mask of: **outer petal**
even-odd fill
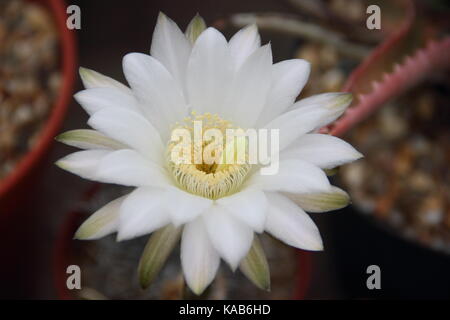
[[[216,204],[210,211],[203,215],[209,237],[214,247],[225,261],[229,264],[233,271],[236,269],[240,262],[247,254],[251,246],[253,239],[253,230],[233,217],[226,209]]]
[[[97,180],[97,171],[100,163],[103,158],[113,152],[109,150],[87,150],[85,151],[79,151],[68,155],[61,159],[56,162],[56,165],[63,169],[79,176],[85,179],[93,180]]]
[[[116,108],[126,109],[137,113],[142,115],[142,112],[136,100],[133,96],[115,88],[104,87],[98,88],[87,89],[79,92],[74,95],[74,97],[77,101],[84,109],[90,116],[97,112],[105,108],[111,109]]]
[[[256,121],[264,106],[271,83],[272,61],[272,54],[270,45],[268,44],[258,49],[246,59],[242,66],[237,73],[233,83],[230,98],[227,102],[226,107],[221,113],[228,119],[232,120],[243,127],[251,127]]]
[[[135,95],[141,104],[147,117],[162,134],[164,139],[168,137],[170,126],[186,116],[187,112],[187,107],[181,89],[172,76],[159,61],[152,57],[144,54],[136,53],[130,53],[125,56],[123,60],[123,66],[125,75]]]
[[[167,70],[171,73],[173,77],[177,82],[179,87],[184,91],[185,89],[185,81],[186,69],[191,49],[191,45],[186,37],[179,28],[174,21],[173,21],[164,14],[160,12],[153,35],[150,54],[164,65]]]
[[[114,88],[118,89],[127,94],[132,95],[131,89],[119,82],[111,78],[101,74],[93,70],[81,67],[79,69],[80,76],[82,80],[83,84],[86,89],[95,88]]]
[[[319,193],[295,194],[287,194],[287,196],[297,204],[304,210],[308,212],[326,212],[339,209],[347,206],[350,202],[350,198],[348,194],[344,191],[336,187],[332,186],[330,190],[331,191]]]
[[[89,119],[88,124],[95,129],[114,139],[127,145],[138,151],[146,157],[157,163],[163,163],[163,151],[164,149],[158,131],[154,128],[152,124],[143,117],[135,113],[119,109],[114,109],[112,110],[103,110],[96,113]]]
[[[220,262],[220,258],[218,254],[211,244],[202,219],[198,219],[189,223],[184,227],[181,244],[181,261],[185,279],[188,285],[195,294],[200,295],[211,282],[214,278],[218,269]]]
[[[321,169],[309,163],[300,160],[292,159],[280,160],[278,173],[273,175],[261,175],[260,172],[256,172],[250,179],[248,183],[249,187],[258,188],[267,191],[279,191],[295,193],[328,192],[331,187],[326,175]]]
[[[163,168],[146,159],[135,151],[126,149],[112,152],[100,160],[96,174],[96,180],[108,183],[113,183],[128,186],[147,186],[164,187],[170,184],[170,181],[167,174]]]
[[[194,195],[181,190],[175,187],[171,187],[167,189],[166,198],[167,196],[166,203],[167,209],[170,215],[172,223],[176,226],[178,226],[191,221],[198,217],[202,213],[209,208],[213,204],[212,200]]]
[[[264,231],[264,227],[266,218],[267,204],[267,200],[265,195],[262,191],[249,188],[230,196],[226,197],[217,200],[217,203],[225,208],[237,219],[251,227],[254,230],[260,233]]]
[[[145,187],[141,187],[132,192],[123,203],[120,209],[120,214],[117,240],[119,241],[126,240],[141,236],[152,232],[164,226],[170,222],[169,216],[164,207],[164,190],[159,188]]]
[[[231,57],[227,41],[221,33],[213,28],[207,28],[198,38],[193,48],[189,61],[187,69],[187,88],[190,106],[192,109],[201,113],[207,112],[216,113],[224,109],[225,100],[229,93],[233,73]]]
[[[273,65],[272,78],[272,83],[265,106],[257,122],[260,126],[265,124],[284,112],[293,105],[297,97],[300,93],[309,78],[310,70],[310,64],[306,60],[300,59],[292,59],[280,62]]]
[[[234,66],[236,70],[239,69],[246,59],[255,51],[260,47],[261,43],[261,39],[256,25],[252,24],[240,30],[231,38],[229,42],[230,52],[232,57],[234,61]]]
[[[191,44],[194,44],[198,37],[207,27],[206,23],[202,17],[197,13],[187,26],[185,33],[186,38],[190,41]]]
[[[306,134],[293,143],[289,148],[285,149],[281,155],[281,159],[292,158],[297,158],[311,163],[321,168],[328,169],[359,159],[364,156],[357,151],[348,143],[338,138],[324,134]]]
[[[119,216],[120,207],[127,196],[123,196],[110,202],[97,211],[93,214],[80,226],[75,235],[75,238],[81,240],[91,240],[98,239],[117,231]]]
[[[270,129],[280,129],[280,150],[282,150],[298,138],[304,134],[321,127],[333,121],[342,114],[351,102],[351,94],[343,93],[335,93],[315,96],[301,100],[295,104],[293,110],[286,112],[273,120],[264,127]]]
[[[149,239],[141,256],[138,268],[139,280],[142,289],[146,289],[150,285],[160,272],[175,247],[179,242],[182,229],[180,228],[176,228],[170,224],[154,232]]]
[[[121,143],[104,135],[99,132],[94,130],[84,129],[80,129],[76,130],[71,130],[63,133],[55,137],[56,140],[65,144],[82,149],[98,149],[115,150],[129,148],[128,146]]]
[[[266,224],[266,231],[287,244],[301,249],[317,251],[319,250],[323,250],[323,244],[317,227],[308,215],[294,203],[284,196],[276,193],[266,193],[269,201],[269,207]]]
[[[317,129],[326,125],[332,122],[341,116],[349,105],[351,104],[353,97],[351,93],[336,92],[338,93],[327,93],[315,95],[301,100],[296,103],[292,106],[292,110],[301,109],[305,112],[308,110],[322,109],[324,112],[323,116],[320,122],[315,125]]]
[[[240,267],[241,272],[251,281],[259,288],[266,291],[270,291],[270,272],[269,267],[266,256],[259,240],[255,235],[252,246],[247,255],[241,262]]]

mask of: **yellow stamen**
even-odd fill
[[[191,138],[195,137],[194,130],[194,123],[201,122],[203,132],[210,129],[218,130],[222,133],[224,146],[220,144],[214,145],[210,145],[218,141],[207,141],[203,140],[202,143],[196,143],[192,138],[191,149],[191,161],[189,164],[183,163],[176,163],[171,160],[171,153],[177,142],[169,142],[168,147],[168,165],[179,187],[191,193],[211,199],[217,199],[237,192],[245,179],[252,166],[246,162],[242,164],[236,163],[223,163],[225,153],[230,147],[225,138],[227,129],[238,129],[229,121],[222,119],[217,115],[213,115],[208,113],[198,115],[194,110],[189,117],[185,118],[182,122],[175,125],[173,129],[187,129],[191,134]],[[220,163],[206,163],[204,159],[201,163],[196,163],[195,158],[196,153],[203,155],[203,151],[208,145],[213,151],[219,153],[217,158],[220,159]]]

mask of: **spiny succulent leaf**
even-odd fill
[[[358,95],[357,103],[349,107],[341,118],[336,121],[329,127],[320,129],[323,132],[327,132],[336,136],[341,136],[352,127],[375,111],[385,103],[394,98],[402,94],[422,81],[430,74],[436,71],[450,68],[450,59],[447,58],[450,56],[450,36],[438,41],[430,41],[426,47],[415,52],[414,55],[406,57],[403,63],[396,64],[391,73],[384,73],[382,79],[372,86],[373,90],[368,93]]]

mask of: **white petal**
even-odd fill
[[[210,211],[202,215],[205,222],[209,237],[214,247],[219,253],[222,258],[229,264],[233,271],[236,269],[240,262],[247,254],[251,246],[253,239],[253,230],[249,227],[235,218],[224,208],[218,205],[212,207]]]
[[[148,186],[163,187],[169,185],[170,181],[167,174],[163,168],[153,163],[135,151],[126,149],[112,152],[103,158],[98,165],[98,169],[96,175],[97,180],[102,182],[130,186]]]
[[[234,66],[236,70],[239,69],[246,59],[255,51],[260,47],[261,43],[261,39],[256,25],[252,24],[240,30],[230,39],[229,44],[230,52],[232,57],[234,61]]]
[[[153,35],[150,54],[163,64],[177,82],[179,87],[185,90],[185,83],[186,69],[191,49],[191,45],[186,37],[179,28],[174,21],[173,21],[164,14],[160,12]]]
[[[186,116],[187,112],[187,107],[181,89],[172,76],[158,60],[148,55],[137,53],[130,53],[125,56],[123,60],[123,67],[125,75],[135,95],[141,104],[144,112],[152,123],[162,134],[164,139],[168,137],[170,126]]]
[[[306,60],[300,59],[293,59],[280,62],[273,65],[272,78],[272,83],[264,109],[257,122],[260,125],[264,125],[276,117],[284,112],[293,105],[297,97],[300,93],[309,78],[310,70],[310,64]]]
[[[218,199],[217,203],[225,208],[236,218],[249,226],[254,230],[260,233],[263,232],[265,223],[267,207],[267,200],[263,191],[248,188],[240,192],[234,194],[230,196]]]
[[[310,98],[301,100],[294,104],[293,109],[279,116],[266,125],[265,128],[272,129],[280,129],[280,151],[285,148],[298,138],[304,134],[321,127],[333,121],[341,115],[351,102],[351,94],[343,93],[333,93],[314,96]]]
[[[136,100],[133,96],[115,88],[97,88],[87,89],[79,92],[74,95],[74,97],[77,101],[90,116],[97,112],[105,108],[111,109],[116,108],[126,109],[137,113],[142,115],[142,112],[138,105]]]
[[[115,150],[129,148],[128,146],[121,143],[104,135],[99,132],[94,130],[84,129],[80,129],[76,130],[71,130],[63,133],[55,137],[56,140],[65,144],[82,149],[98,149]]]
[[[157,163],[162,163],[164,158],[163,152],[164,150],[158,131],[152,126],[152,124],[143,117],[135,113],[120,109],[112,109],[110,110],[104,110],[97,112],[89,119],[88,124],[95,129],[114,139],[131,147],[139,152],[146,157]]]
[[[321,120],[323,113],[319,110],[310,110],[304,113],[302,109],[298,109],[285,113],[279,116],[264,126],[265,128],[270,129],[279,129],[279,145],[280,151],[284,149],[301,136],[315,129],[317,124]]]
[[[246,59],[242,66],[237,73],[232,86],[229,100],[227,100],[226,107],[221,113],[226,119],[230,119],[241,126],[246,128],[251,127],[256,121],[264,106],[271,83],[272,61],[272,55],[270,43],[258,49]]]
[[[325,173],[317,167],[307,162],[295,159],[287,159],[279,161],[279,168],[278,173],[271,175],[261,175],[259,171],[254,173],[248,182],[249,186],[267,191],[280,191],[298,193],[324,192],[329,191],[331,186]]]
[[[131,89],[119,82],[111,78],[97,72],[93,70],[81,67],[79,69],[80,76],[82,80],[83,84],[86,89],[95,88],[115,88],[120,90],[129,95],[132,95]]]
[[[210,112],[214,114],[224,109],[224,102],[229,93],[232,76],[232,62],[227,41],[221,33],[213,28],[207,28],[198,38],[192,50],[187,69],[187,88],[190,107],[199,113]]]
[[[190,288],[195,294],[200,295],[211,282],[214,278],[218,269],[220,262],[220,258],[218,254],[211,244],[202,219],[198,219],[187,224],[183,230],[181,245],[181,261],[184,275],[186,282]]]
[[[164,207],[164,189],[148,187],[141,187],[132,192],[123,203],[120,209],[120,214],[117,239],[119,241],[126,240],[141,236],[152,232],[170,223],[169,215],[168,214]]]
[[[172,222],[176,227],[193,220],[210,207],[213,203],[213,201],[209,199],[191,194],[179,189],[175,187],[171,187],[167,189],[166,198],[167,196],[167,209],[171,217]]]
[[[101,160],[106,156],[113,152],[109,150],[87,150],[85,151],[79,151],[68,155],[61,159],[56,162],[56,165],[63,169],[79,176],[85,179],[93,180],[97,180],[97,171]]]
[[[280,156],[282,159],[293,158],[297,158],[308,162],[325,169],[329,169],[359,159],[364,156],[357,151],[348,143],[336,137],[324,134],[307,134],[301,137],[287,148],[283,152]]]
[[[269,208],[266,223],[266,231],[287,244],[302,249],[316,251],[324,250],[320,234],[316,225],[307,214],[294,203],[286,197],[276,193],[267,193],[267,197],[269,202]]]
[[[75,238],[81,240],[91,240],[98,239],[117,231],[119,216],[120,207],[127,196],[123,196],[110,202],[104,206],[93,214],[80,226],[75,235]]]

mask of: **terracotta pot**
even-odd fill
[[[72,94],[76,70],[76,46],[74,38],[74,33],[66,28],[66,6],[63,0],[41,0],[39,1],[32,1],[48,8],[55,20],[59,34],[60,42],[61,69],[62,79],[61,87],[50,114],[40,134],[39,139],[33,149],[24,155],[11,174],[10,174],[0,181],[0,221],[2,221],[11,214],[18,211],[19,207],[26,202],[24,200],[24,195],[29,194],[39,168],[46,156],[63,121]]]

